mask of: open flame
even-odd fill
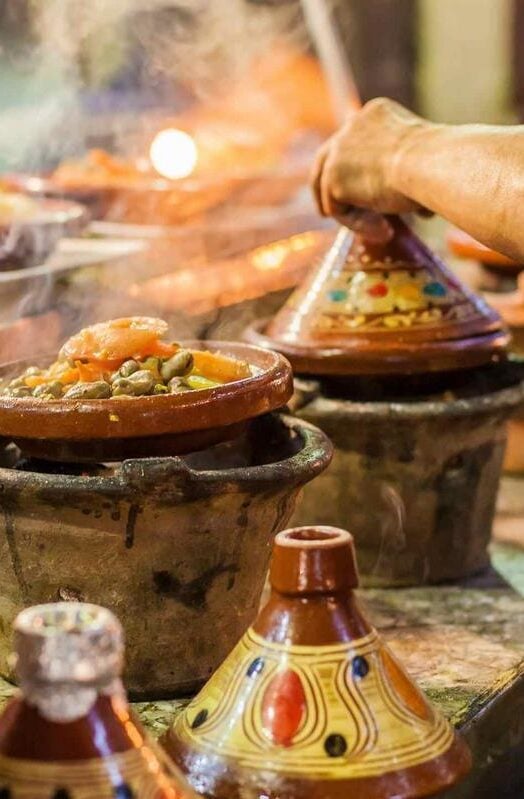
[[[161,176],[171,179],[177,179],[188,177],[195,169],[198,159],[198,151],[194,140],[187,132],[174,128],[170,128],[160,131],[154,138],[150,148],[150,160],[154,168]]]

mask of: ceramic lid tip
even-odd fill
[[[277,534],[275,538],[275,544],[280,546],[306,548],[310,549],[315,548],[325,549],[342,546],[353,545],[353,536],[347,531],[337,527],[316,525],[318,526],[306,526],[288,529]]]
[[[86,684],[100,683],[120,675],[123,663],[124,643],[123,631],[120,623],[110,611],[100,606],[85,603],[61,602],[40,605],[28,608],[18,615],[14,623],[16,662],[16,670],[21,682],[28,680],[46,683],[76,682]]]
[[[358,576],[353,539],[350,533],[339,528],[328,526],[307,526],[288,529],[278,534],[275,539],[273,554],[270,570],[270,577],[273,588],[282,593],[293,594],[328,593],[355,588],[358,584]]]

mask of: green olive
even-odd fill
[[[139,370],[131,375],[127,378],[121,378],[113,382],[113,390],[112,392],[114,396],[124,395],[137,396],[149,395],[153,390],[156,383],[154,375],[149,370]]]
[[[49,394],[51,394],[55,398],[60,398],[63,393],[63,384],[59,381],[53,381],[52,383],[48,384],[47,389]]]
[[[192,353],[188,350],[181,349],[170,358],[164,362],[161,368],[161,375],[164,381],[167,382],[176,376],[184,376],[189,374],[192,370],[194,361]]]
[[[55,381],[49,384],[43,384],[35,388],[32,393],[34,397],[39,397],[44,398],[48,394],[53,398],[57,399],[61,397],[63,392],[63,387],[62,383],[58,381]]]
[[[177,393],[186,392],[190,390],[189,386],[187,384],[184,379],[184,378],[176,376],[169,381],[168,386],[170,393]]]
[[[111,394],[111,387],[106,381],[96,381],[87,383],[80,382],[74,385],[67,390],[64,395],[64,399],[101,399],[108,398]]]
[[[221,383],[199,375],[191,375],[186,378],[186,381],[189,387],[194,390],[204,389],[208,389],[216,387],[222,385]]]
[[[128,377],[139,370],[140,366],[138,362],[132,359],[130,359],[122,364],[120,368],[116,374],[115,372],[115,379],[119,376],[124,377]]]
[[[167,386],[161,383],[159,383],[155,385],[153,392],[155,395],[159,395],[164,394],[169,392],[169,390]]]
[[[25,382],[25,378],[22,376],[14,379],[9,382],[9,388],[12,388],[27,387]]]
[[[162,364],[162,360],[155,356],[150,356],[140,363],[140,369],[147,370],[153,373],[158,380],[160,377],[160,371]]]

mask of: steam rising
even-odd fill
[[[303,19],[297,4],[284,2],[276,6],[255,5],[243,0],[178,0],[174,3],[163,0],[86,0],[69,0],[64,9],[63,0],[47,0],[41,6],[36,18],[43,54],[59,58],[79,77],[95,84],[106,78],[129,53],[130,48],[140,46],[145,55],[147,68],[152,75],[161,75],[182,82],[200,96],[223,86],[224,82],[241,75],[250,60],[267,51],[276,38],[298,41],[304,37]]]
[[[106,146],[125,155],[136,154],[136,142],[152,141],[151,120],[157,100],[159,117],[175,116],[193,105],[233,88],[235,81],[245,79],[251,63],[288,43],[300,48],[308,46],[303,14],[298,0],[271,3],[249,0],[47,0],[31,4],[31,46],[10,66],[30,76],[32,103],[3,113],[0,135],[0,154],[9,170],[38,172],[50,170],[64,158],[80,155],[90,146]],[[83,275],[70,272],[66,291],[54,275],[44,280],[20,280],[12,291],[0,287],[0,325],[26,315],[57,310],[65,325],[64,334],[99,319],[131,313],[155,312],[138,298],[132,302],[123,291],[116,302],[106,285],[82,284]],[[107,269],[111,290],[120,280],[129,285],[145,271],[131,262]],[[212,314],[207,323],[211,334],[236,328],[226,309]],[[207,332],[204,326],[180,317],[174,323],[174,335],[192,336]],[[206,243],[203,237],[201,248],[211,259],[230,254]],[[132,105],[139,93],[149,105],[144,115]],[[177,243],[176,261],[184,263],[184,251]],[[268,124],[287,124],[268,112]],[[131,107],[123,106],[124,95]],[[155,273],[154,261],[147,265]]]

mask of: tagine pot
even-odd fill
[[[148,799],[198,799],[187,782],[161,749],[145,732],[129,707],[121,679],[123,660],[123,631],[116,618],[104,608],[82,603],[55,603],[30,608],[20,613],[15,622],[15,657],[21,692],[9,701],[0,718],[0,795],[4,797],[39,799],[125,798]]]
[[[293,410],[301,418],[318,425],[331,437],[335,445],[334,461],[322,480],[308,492],[294,521],[298,524],[321,523],[350,526],[356,541],[360,570],[367,585],[414,585],[463,578],[484,569],[490,563],[487,552],[505,443],[507,419],[524,398],[523,371],[506,362],[509,335],[499,314],[465,285],[398,217],[387,216],[391,238],[380,243],[367,241],[343,228],[302,285],[271,320],[259,322],[247,331],[248,340],[286,353],[296,372],[310,382],[297,382]]]
[[[18,611],[28,605],[58,600],[86,601],[104,605],[119,615],[127,640],[126,684],[133,697],[150,698],[184,694],[199,687],[217,667],[255,614],[264,583],[273,535],[289,521],[302,487],[327,467],[333,450],[325,434],[302,420],[271,414],[253,421],[244,436],[204,451],[176,457],[134,459],[111,465],[48,464],[42,461],[22,460],[9,448],[3,451],[0,483],[0,673],[12,679],[8,657],[11,647],[9,628]]]
[[[362,613],[353,593],[358,583],[352,536],[343,530],[322,526],[290,529],[276,536],[270,573],[271,589],[269,600],[239,643],[201,692],[178,717],[162,742],[196,790],[214,799],[345,799],[353,796],[362,799],[411,799],[433,795],[463,778],[471,766],[468,747],[427,701]]]
[[[333,384],[322,381],[296,381],[295,415],[320,427],[333,441],[335,449],[331,466],[305,491],[303,501],[293,517],[293,524],[350,524],[355,539],[359,566],[365,586],[421,585],[463,579],[488,568],[490,561],[488,552],[507,437],[507,422],[524,401],[524,364],[509,362],[498,366],[445,376],[443,382],[432,384],[425,376],[406,393],[402,380],[389,386],[384,397],[384,384],[366,384],[362,394],[362,383]]]

